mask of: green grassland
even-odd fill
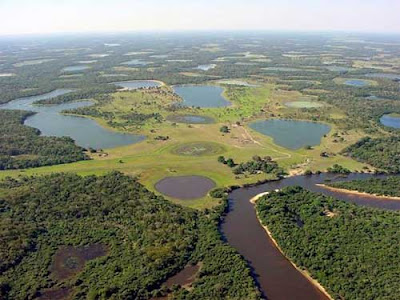
[[[170,109],[172,103],[179,101],[167,85],[158,90],[124,91],[113,94],[112,101],[97,105],[96,108],[103,113],[113,113],[112,126],[104,118],[94,117],[100,124],[115,130],[145,134],[148,139],[137,144],[104,150],[104,152],[91,154],[93,160],[53,166],[22,170],[0,172],[0,179],[9,176],[46,174],[56,172],[73,172],[81,175],[100,174],[115,170],[139,177],[140,182],[154,192],[154,183],[167,176],[190,175],[202,175],[213,179],[219,187],[251,183],[272,178],[271,174],[243,175],[234,175],[229,167],[218,162],[217,157],[222,154],[228,158],[233,158],[236,163],[246,162],[255,155],[270,156],[292,175],[301,174],[306,170],[322,171],[336,163],[352,170],[361,170],[364,165],[348,158],[337,154],[347,146],[357,141],[365,133],[357,131],[346,132],[339,143],[333,135],[341,130],[334,124],[330,133],[322,140],[321,145],[309,149],[289,150],[274,144],[271,138],[255,132],[247,126],[248,122],[273,116],[300,119],[310,119],[314,113],[284,106],[285,101],[297,101],[303,99],[301,93],[281,90],[276,85],[264,84],[257,87],[240,87],[234,86],[224,87],[224,96],[234,104],[228,108],[182,108],[177,112],[211,117],[217,121],[213,124],[179,124],[165,120],[169,115],[178,113]],[[120,126],[119,122],[125,122],[120,116],[133,111],[141,114],[159,113],[165,119],[161,122],[150,119],[139,125],[129,126]],[[188,200],[170,199],[175,202],[197,208],[213,207],[217,202],[208,196],[204,199]],[[212,146],[201,155],[191,155],[187,153],[179,153],[179,149],[183,149],[188,145],[202,145]],[[335,114],[344,118],[344,113],[326,105],[318,110],[325,115]],[[229,133],[220,133],[219,128],[226,124],[230,129]],[[332,156],[325,158],[320,157],[320,152],[330,152]],[[169,136],[167,141],[156,140],[156,136]]]

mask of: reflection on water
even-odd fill
[[[145,138],[142,136],[115,132],[104,128],[95,121],[91,119],[81,117],[64,115],[60,114],[60,111],[93,105],[91,101],[83,101],[68,103],[57,105],[48,105],[44,106],[34,105],[32,104],[40,100],[48,99],[68,93],[72,91],[68,89],[59,89],[46,94],[36,96],[17,99],[0,106],[1,109],[12,109],[25,110],[37,112],[38,113],[27,118],[23,124],[39,129],[44,136],[68,136],[74,139],[77,145],[87,148],[89,147],[97,149],[111,148],[136,143],[141,141]]]
[[[247,188],[241,188],[230,193],[229,198],[230,209],[220,228],[223,235],[227,242],[239,251],[248,262],[262,291],[268,299],[294,299],[299,300],[328,299],[299,272],[293,266],[277,249],[260,224],[256,216],[255,208],[248,200],[260,193],[290,186],[298,185],[315,192],[320,192],[333,197],[361,205],[392,210],[400,210],[400,200],[381,200],[377,198],[334,192],[315,185],[323,183],[327,180],[335,181],[342,180],[367,179],[374,175],[362,174],[352,174],[345,178],[327,174],[309,176],[297,176],[277,181],[269,182],[258,186]]]
[[[319,145],[322,137],[330,131],[330,126],[325,124],[312,122],[290,120],[272,119],[270,120],[265,120],[253,122],[249,126],[256,131],[262,134],[272,137],[275,143],[286,148],[295,150],[307,146],[312,146]]]
[[[223,91],[223,88],[217,86],[201,85],[184,85],[180,86],[174,86],[173,88],[175,93],[179,95],[183,100],[183,105],[187,106],[204,107],[222,107],[230,105],[230,102],[225,99],[222,95]]]

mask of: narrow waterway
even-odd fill
[[[300,300],[327,299],[327,297],[299,272],[280,252],[275,246],[258,221],[254,205],[250,203],[250,199],[260,193],[295,185],[301,186],[309,190],[361,205],[393,210],[400,210],[400,200],[381,200],[377,198],[334,192],[315,185],[325,183],[327,179],[331,181],[365,179],[375,175],[363,174],[352,174],[344,178],[329,174],[309,176],[297,176],[267,183],[253,187],[234,190],[229,196],[229,211],[220,228],[223,235],[227,242],[236,249],[248,262],[253,272],[254,277],[265,297],[270,300],[289,300],[293,299]]]

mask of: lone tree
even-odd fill
[[[226,164],[231,168],[235,167],[236,165],[233,159],[231,158],[230,158],[226,160]]]
[[[220,132],[225,133],[229,133],[229,129],[228,126],[225,125],[220,128]]]
[[[225,158],[224,156],[219,156],[218,158],[218,162],[225,164],[226,163]]]

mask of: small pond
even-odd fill
[[[66,72],[78,72],[86,70],[90,68],[89,66],[81,65],[77,65],[75,66],[71,66],[63,68],[63,71]]]
[[[207,64],[203,65],[200,65],[195,68],[203,71],[207,71],[211,69],[214,69],[216,66],[216,64]]]
[[[343,82],[345,83],[343,84],[351,86],[360,87],[368,86],[369,84],[369,82],[364,80],[354,79],[350,79]]]
[[[157,182],[155,185],[156,190],[161,193],[167,196],[183,200],[187,200],[201,198],[206,196],[210,190],[216,186],[214,181],[206,177],[201,176],[191,175],[192,176],[187,176],[167,177]]]
[[[249,126],[256,131],[262,134],[272,137],[276,144],[289,149],[295,150],[307,146],[315,146],[321,144],[321,138],[331,130],[330,126],[325,124],[303,121],[274,119],[270,120],[265,120],[253,122]]]
[[[387,115],[383,115],[380,119],[381,124],[382,124],[385,126],[393,128],[400,129],[400,115],[396,115],[386,114]]]
[[[205,116],[193,115],[187,114],[183,114],[185,115],[171,115],[166,118],[169,121],[177,123],[194,124],[207,124],[214,123],[215,121],[213,118]]]
[[[192,107],[190,106],[201,107],[220,107],[229,106],[230,102],[223,97],[223,89],[222,87],[206,85],[182,85],[180,86],[174,86],[173,88],[175,93],[179,95],[183,100],[182,105]]]
[[[161,85],[161,83],[157,81],[149,80],[135,80],[133,81],[129,81],[113,82],[113,84],[130,90],[133,90],[141,88],[158,87],[162,86]]]
[[[148,64],[149,62],[144,61],[139,59],[132,59],[132,60],[121,63],[121,64],[126,65],[134,65],[143,66]]]

